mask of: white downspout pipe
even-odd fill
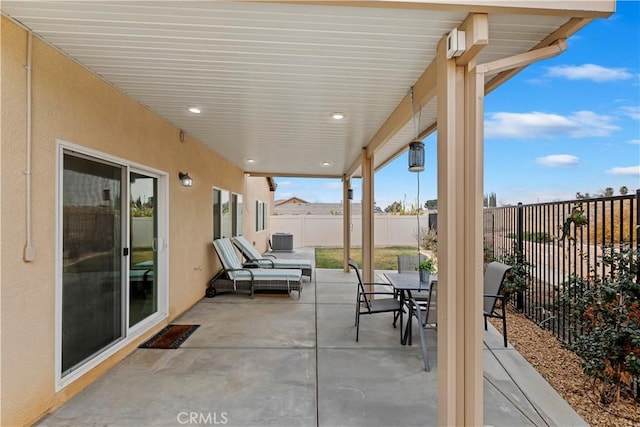
[[[35,260],[35,249],[32,245],[32,222],[31,215],[32,211],[31,202],[32,197],[31,190],[31,153],[32,149],[31,120],[31,76],[32,54],[32,32],[28,30],[27,55],[27,63],[25,67],[26,71],[27,84],[26,105],[26,168],[25,172],[26,180],[26,213],[25,217],[26,225],[26,241],[23,258],[25,262],[31,262]]]

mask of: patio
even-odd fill
[[[418,337],[410,348],[399,345],[399,331],[391,327],[390,315],[365,316],[361,321],[360,342],[355,342],[354,312],[355,278],[353,273],[319,269],[311,282],[305,282],[300,300],[275,296],[257,296],[252,301],[247,295],[225,294],[203,300],[172,323],[201,324],[200,328],[177,350],[159,350],[139,349],[65,405],[38,424],[45,426],[74,425],[114,425],[123,426],[204,424],[208,425],[277,426],[408,426],[437,424],[437,368],[435,331],[428,332],[431,373],[424,372]],[[513,348],[502,348],[501,334],[491,330],[484,335],[484,424],[496,426],[534,425],[587,425]],[[285,256],[313,259],[313,249],[306,248]]]

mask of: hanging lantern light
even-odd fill
[[[411,172],[422,172],[424,169],[425,158],[425,154],[424,143],[419,140],[414,140],[409,144],[408,159],[408,170]]]

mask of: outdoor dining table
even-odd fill
[[[419,272],[411,273],[384,273],[384,276],[392,287],[399,292],[401,307],[404,307],[405,301],[412,297],[411,291],[429,291],[432,285],[437,283],[437,275],[429,274],[429,281],[422,281],[421,282]],[[411,312],[409,315],[407,325],[404,329],[404,335],[402,326],[403,316],[403,311],[400,311],[400,326],[401,344],[406,345],[408,339],[411,335]]]

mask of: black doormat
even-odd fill
[[[176,349],[201,325],[169,325],[144,343],[138,347],[140,348],[167,349]]]

